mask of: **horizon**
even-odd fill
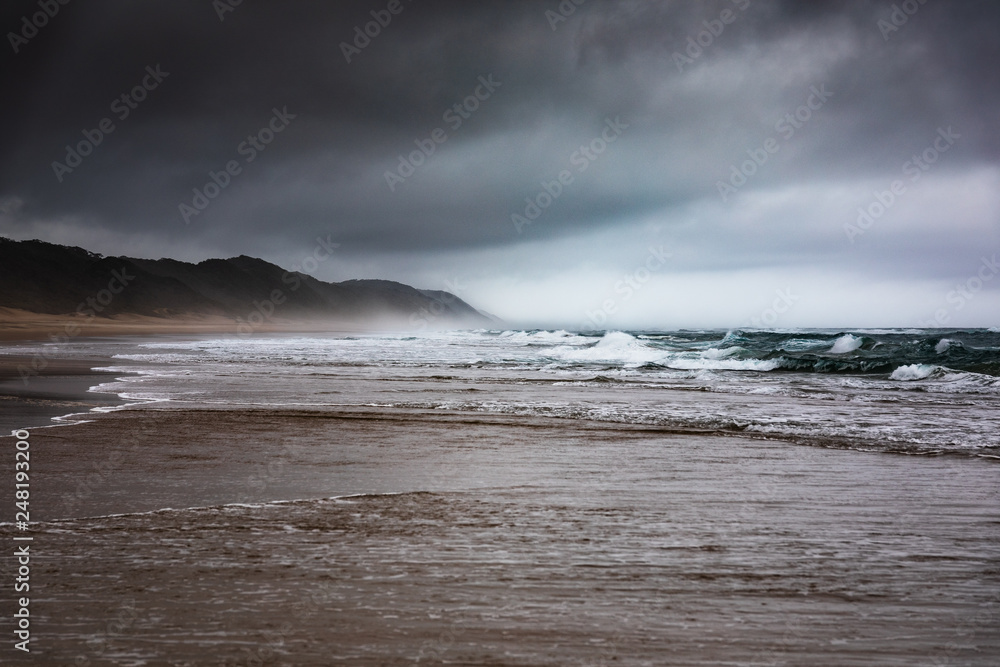
[[[337,250],[307,273],[324,282],[377,279],[443,291],[521,328],[630,330],[805,328],[993,328],[1000,324],[1000,139],[993,120],[1000,101],[999,44],[988,28],[1000,17],[995,4],[903,2],[813,3],[724,0],[693,5],[666,2],[506,3],[343,3],[335,6],[101,2],[63,5],[36,26],[37,0],[11,3],[0,11],[7,34],[3,82],[11,97],[0,114],[13,131],[0,140],[0,236],[80,247],[100,255],[192,261],[247,255],[298,271],[324,242]]]

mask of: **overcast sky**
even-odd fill
[[[100,253],[197,261],[246,254],[310,271],[319,279],[384,278],[453,293],[514,323],[568,327],[829,326],[914,326],[935,319],[943,326],[1000,326],[1000,178],[1000,5],[993,1],[821,2],[730,0],[699,2],[573,0],[445,2],[418,0],[350,2],[179,0],[132,2],[4,2],[0,158],[0,235],[78,245]],[[309,263],[318,237],[340,245],[329,261]]]

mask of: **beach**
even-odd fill
[[[32,523],[29,532],[14,531],[12,502],[0,514],[4,537],[31,535],[31,654],[6,649],[11,664],[340,665],[992,665],[1000,658],[1000,489],[995,458],[967,455],[857,450],[835,439],[827,447],[745,430],[629,422],[586,407],[652,404],[662,412],[704,395],[705,412],[730,404],[740,420],[776,404],[751,396],[579,380],[490,363],[468,365],[470,344],[443,337],[408,366],[400,360],[435,337],[278,339],[244,342],[231,360],[228,341],[162,337],[85,341],[61,350],[63,369],[98,362],[101,395],[120,396],[118,405],[74,415],[64,426],[30,428]],[[368,345],[399,346],[361,366]],[[14,578],[14,558],[5,559],[2,579]],[[550,398],[544,414],[526,408]],[[11,637],[11,613],[0,626]]]
[[[0,342],[43,341],[62,343],[80,338],[107,337],[148,337],[175,334],[200,335],[233,335],[241,331],[239,323],[227,317],[200,315],[158,317],[130,314],[124,314],[112,317],[98,317],[75,314],[53,314],[30,312],[15,308],[0,307]],[[341,331],[367,331],[365,327],[341,321],[306,320],[275,317],[252,327],[252,333],[292,332],[297,333]]]
[[[0,355],[0,432],[7,433],[12,429],[49,424],[52,419],[71,413],[88,411],[94,407],[116,405],[123,403],[115,394],[89,392],[90,388],[114,377],[112,373],[91,370],[107,362],[107,359],[49,359],[41,355]]]
[[[30,659],[68,664],[82,656],[99,664],[597,664],[857,664],[994,664],[999,654],[1000,530],[995,466],[987,462],[871,454],[715,437],[551,419],[369,412],[125,410],[76,426],[32,431],[37,511],[32,580],[37,643]]]

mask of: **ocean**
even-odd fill
[[[153,401],[172,406],[366,406],[529,415],[651,425],[701,433],[740,434],[798,444],[927,455],[1000,456],[1000,333],[996,330],[945,331],[906,329],[861,330],[691,331],[661,332],[476,331],[337,337],[226,338],[137,343],[128,352],[98,344],[83,353],[109,353],[116,363],[106,370],[138,374],[100,387],[134,401]]]
[[[1000,441],[1000,331],[854,330],[603,332],[496,330],[325,336],[166,336],[5,345],[4,354],[102,361],[91,393],[119,400],[59,418],[52,428],[30,423],[32,527],[15,532],[9,507],[0,514],[0,537],[31,535],[32,655],[7,651],[16,664],[225,665],[870,665],[995,665],[1000,658]],[[13,559],[3,559],[3,581],[13,580]],[[10,637],[11,617],[5,610],[0,631]]]

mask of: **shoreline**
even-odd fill
[[[0,433],[8,434],[11,430],[37,428],[59,425],[57,418],[88,412],[95,407],[111,407],[123,405],[128,402],[113,392],[96,392],[90,390],[123,374],[92,369],[112,365],[113,360],[105,358],[93,358],[87,359],[45,358],[45,366],[36,370],[32,368],[33,357],[22,355],[0,355],[0,413]],[[31,376],[22,376],[20,369],[31,368]]]
[[[211,323],[199,320],[171,320],[135,317],[124,320],[94,318],[87,324],[78,324],[79,317],[42,315],[0,307],[0,434],[5,435],[14,429],[47,427],[72,424],[75,420],[58,423],[57,418],[88,412],[96,407],[118,407],[131,402],[112,392],[93,392],[92,388],[128,373],[93,369],[117,365],[111,357],[82,358],[61,356],[59,351],[51,352],[44,347],[49,342],[71,345],[93,339],[118,338],[135,341],[163,341],[175,336],[195,336],[236,335],[236,323]],[[317,323],[276,323],[261,327],[253,335],[340,334],[352,335],[371,332],[369,329],[327,328]],[[6,347],[27,347],[39,350],[34,355],[1,353]],[[75,332],[68,336],[65,331]]]

